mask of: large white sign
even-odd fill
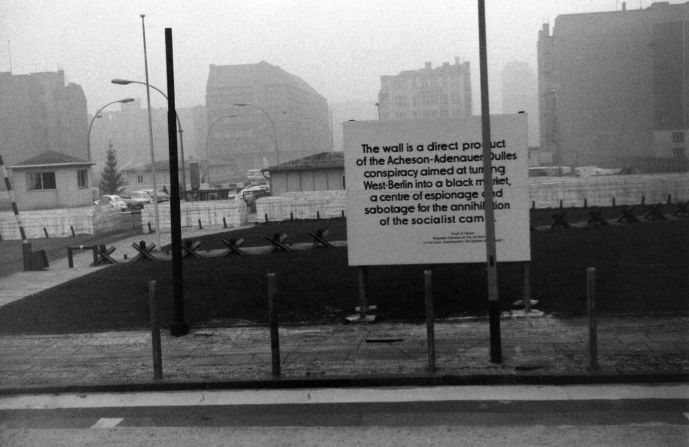
[[[482,135],[480,116],[466,120],[416,121],[368,121],[343,123],[344,139],[348,253],[350,265],[376,265],[486,262]],[[526,114],[491,116],[492,166],[497,256],[498,261],[530,261],[527,124]]]

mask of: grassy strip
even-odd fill
[[[689,279],[687,273],[689,254],[689,220],[671,220],[627,225],[532,232],[532,297],[541,301],[539,308],[548,312],[585,312],[585,269],[590,266],[598,268],[599,308],[601,312],[655,313],[689,311]],[[187,320],[192,326],[245,323],[264,324],[267,318],[266,274],[271,271],[277,274],[281,322],[338,322],[358,304],[357,269],[347,266],[347,248],[330,248],[255,256],[196,259],[184,259],[185,306]],[[147,281],[157,279],[160,289],[163,325],[172,321],[171,264],[162,262],[115,265],[3,307],[0,311],[0,332],[65,332],[143,328],[148,326]],[[423,318],[423,266],[378,266],[369,269],[370,303],[379,305],[378,316],[383,319],[418,320]],[[434,265],[434,304],[437,317],[484,315],[486,311],[486,293],[484,265]],[[260,245],[267,244],[263,236],[281,232],[288,233],[290,242],[311,241],[307,233],[321,227],[330,229],[332,241],[345,234],[343,218],[325,221],[291,222],[258,225],[254,228],[206,237],[203,247],[221,247],[220,237],[242,238]],[[513,301],[521,297],[521,270],[518,264],[501,263],[498,272],[502,308],[509,309]]]

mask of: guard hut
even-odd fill
[[[302,158],[289,161],[263,170],[269,175],[271,194],[277,196],[287,192],[321,191],[330,190],[345,190],[344,165],[344,157],[343,152],[323,152]]]
[[[48,151],[10,167],[12,171],[12,183],[18,208],[22,210],[70,208],[92,205],[94,198],[94,188],[89,187],[94,163],[55,151]]]

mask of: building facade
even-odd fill
[[[243,175],[250,169],[258,169],[332,149],[332,139],[327,100],[300,78],[262,60],[256,64],[230,65],[224,66],[210,65],[206,97],[207,116],[206,153],[199,158],[211,161],[229,161],[234,164],[236,175]]]
[[[294,160],[264,169],[269,175],[271,194],[276,197],[287,192],[345,190],[344,163],[344,152],[324,152]]]
[[[0,150],[7,165],[12,165],[50,150],[85,160],[88,158],[87,147],[88,116],[86,99],[82,87],[73,83],[66,84],[64,70],[54,72],[45,72],[17,75],[7,72],[0,73]]]
[[[90,187],[91,169],[92,163],[85,160],[70,156],[54,151],[47,151],[39,155],[20,162],[10,167],[12,171],[12,185],[17,205],[20,210],[71,208],[92,205],[97,193],[95,188]]]
[[[663,171],[687,168],[686,136],[689,125],[687,110],[689,74],[687,63],[689,52],[689,3],[673,4],[659,1],[644,9],[582,14],[563,15],[556,18],[552,35],[547,24],[539,33],[538,49],[540,124],[540,145],[543,152],[552,154],[553,164],[572,166],[596,165],[604,168],[627,167],[642,171]]]
[[[379,120],[429,119],[455,117],[463,119],[472,115],[472,109],[470,67],[469,62],[460,63],[459,58],[455,58],[454,65],[447,62],[439,67],[433,68],[431,63],[427,62],[423,69],[412,71],[403,71],[393,76],[381,76],[381,87],[378,97]]]
[[[538,146],[539,142],[538,87],[538,80],[536,75],[527,62],[519,61],[513,61],[504,66],[501,74],[502,90],[502,113],[507,114],[512,114],[522,112],[527,113],[528,117],[528,142],[529,146]]]
[[[119,104],[119,110],[114,106],[101,112],[99,117],[93,123],[90,135],[92,161],[95,163],[95,171],[100,173],[105,165],[109,144],[117,151],[118,169],[122,170],[151,162],[147,108],[142,107],[141,99],[137,99],[130,103]],[[191,159],[203,158],[206,116],[204,105],[195,107],[175,109],[182,127],[181,140],[178,132],[178,145],[183,144],[185,164]],[[154,153],[156,162],[169,159],[167,108],[154,108],[151,110]],[[182,167],[181,154],[178,152],[180,171]],[[190,180],[186,175],[187,186]]]

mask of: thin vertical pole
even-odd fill
[[[157,243],[157,248],[161,247],[159,210],[157,197],[158,193],[157,188],[157,176],[155,162],[154,146],[152,124],[152,114],[150,96],[150,90],[147,57],[146,36],[145,29],[144,14],[141,14],[144,53],[145,69],[145,77],[147,101],[148,113],[149,135],[149,141],[151,164],[151,168],[153,187],[153,195],[154,209]]]
[[[366,266],[360,266],[358,272],[358,281],[360,301],[360,310],[359,314],[360,320],[365,321],[367,317],[367,296],[368,274]]]
[[[268,273],[267,276],[268,284],[269,312],[270,328],[271,348],[272,374],[275,378],[281,376],[279,338],[278,313],[276,299],[277,290],[275,273]]]
[[[170,28],[165,28],[167,82],[168,116],[168,125],[170,185],[170,206],[173,290],[174,311],[173,322],[170,329],[173,336],[181,336],[188,334],[188,326],[185,321],[184,304],[181,225],[181,217],[178,170],[176,121],[177,115],[175,105],[174,69],[173,58],[172,32]]]
[[[425,300],[425,305],[427,325],[427,339],[428,361],[428,372],[436,372],[436,357],[435,348],[434,325],[433,298],[432,295],[432,270],[424,270]]]
[[[530,313],[531,309],[531,298],[530,275],[530,262],[527,261],[522,264],[523,289],[522,300],[524,305],[524,309],[525,313]]]
[[[153,377],[156,382],[163,379],[162,361],[161,342],[160,330],[158,314],[158,295],[156,281],[149,281],[149,299],[150,319],[152,339],[153,368],[154,372]]]
[[[485,16],[485,0],[478,0],[479,37],[480,53],[480,70],[482,133],[483,175],[485,214],[486,249],[487,259],[486,267],[487,275],[489,321],[490,329],[490,351],[491,363],[502,363],[500,325],[500,312],[497,281],[497,266],[495,232],[495,222],[493,204],[492,166],[491,159],[491,138],[489,100],[487,57],[486,25]]]
[[[595,287],[596,279],[596,269],[590,266],[587,270],[587,299],[589,331],[589,343],[590,365],[591,370],[598,370],[597,335],[597,322],[596,299],[596,291]]]

